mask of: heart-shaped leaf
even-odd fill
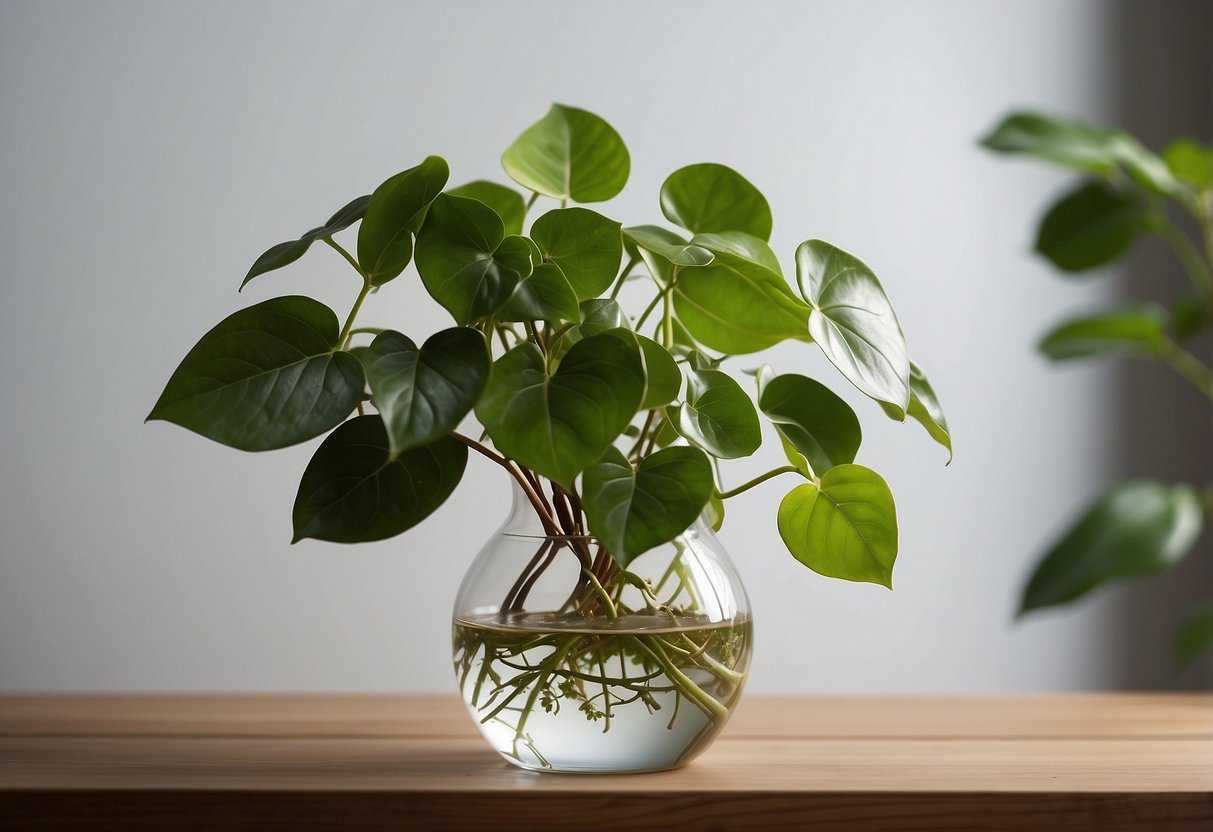
[[[782,277],[783,271],[777,257],[766,241],[741,231],[725,231],[727,232],[695,234],[690,243],[713,252],[725,252],[736,255],[766,268]]]
[[[730,231],[743,231],[765,240],[769,239],[772,228],[772,218],[769,205],[758,189],[736,171],[721,164],[705,163],[683,167],[671,174],[662,185],[660,197],[662,211],[669,220],[694,233],[710,233]]]
[[[446,191],[448,194],[476,199],[487,205],[495,211],[503,221],[504,233],[508,235],[522,235],[526,210],[524,198],[520,193],[509,187],[485,180],[477,180]]]
[[[805,483],[795,488],[785,496],[778,509],[778,529],[785,544],[796,559],[821,575],[853,581],[875,583],[892,589],[892,572],[897,553],[898,535],[894,499],[884,479],[874,471],[859,465],[847,464],[832,468],[821,478],[820,485]]]
[[[617,195],[626,184],[630,170],[630,156],[620,136],[605,120],[584,110],[555,104],[543,118],[525,130],[506,151],[502,158],[502,165],[509,176],[524,187],[557,199],[586,203],[605,201]]]
[[[461,326],[493,313],[512,295],[519,280],[531,274],[530,250],[526,240],[517,236],[505,236],[501,217],[484,203],[471,198],[441,194],[431,205],[417,243],[417,266],[423,282],[432,297],[447,309]]]
[[[682,375],[673,357],[666,348],[651,339],[641,335],[634,335],[640,347],[645,367],[646,381],[646,392],[639,408],[646,410],[663,406],[674,400],[679,394],[682,384]]]
[[[372,285],[382,285],[399,275],[411,261],[413,250],[413,235],[419,230],[427,209],[441,192],[449,177],[449,168],[445,160],[436,156],[429,156],[419,165],[393,176],[380,185],[371,196],[358,236],[358,261]]]
[[[632,560],[651,549],[669,541],[687,529],[703,512],[713,492],[712,466],[705,454],[696,448],[674,447],[658,451],[643,459],[635,471],[620,450],[611,447],[597,463],[587,468],[583,476],[584,506],[590,529],[619,563],[626,567]]]
[[[348,227],[362,218],[369,202],[371,195],[364,195],[353,200],[334,214],[324,225],[307,232],[298,239],[277,244],[266,251],[254,262],[241,284],[240,289],[257,276],[283,267],[301,258],[316,240],[332,235]]]
[[[949,452],[948,465],[952,460],[953,446],[947,421],[937,396],[925,374],[919,366],[911,361],[909,382],[911,395],[909,407],[904,415],[898,408],[883,402],[879,403],[888,416],[896,421],[904,421],[905,414],[922,424],[932,438]]]
[[[853,462],[862,440],[860,422],[848,404],[826,387],[813,379],[798,374],[785,374],[772,377],[763,384],[759,397],[759,406],[790,444],[805,457],[814,472],[820,475],[839,465]]]
[[[1150,480],[1133,480],[1117,484],[1090,506],[1068,533],[1049,550],[1036,567],[1023,593],[1019,614],[1036,609],[1071,602],[1106,582],[1158,573],[1173,566],[1185,557],[1199,536],[1203,520],[1200,499],[1195,489],[1187,485],[1170,486]]]
[[[588,209],[575,207],[550,211],[537,219],[531,229],[530,236],[542,252],[545,260],[557,264],[581,300],[594,298],[610,287],[619,272],[623,247],[620,224]]]
[[[1156,354],[1166,337],[1167,317],[1164,308],[1152,303],[1122,305],[1104,310],[1096,314],[1070,320],[1049,332],[1039,343],[1039,350],[1054,361],[1118,354],[1144,357]]]
[[[1130,248],[1137,235],[1145,230],[1149,211],[1146,203],[1134,195],[1122,192],[1103,182],[1089,182],[1056,202],[1041,221],[1036,242],[1036,250],[1059,268],[1068,272],[1084,271],[1114,261]]]
[[[730,354],[742,354],[760,351],[789,338],[807,339],[809,308],[793,295],[784,279],[767,268],[731,253],[719,251],[709,266],[679,270],[675,283],[674,306],[678,318],[696,340],[710,348]]]
[[[268,300],[232,314],[201,338],[175,371],[147,419],[169,421],[228,446],[250,451],[273,450],[306,441],[343,422],[363,396],[365,381],[362,366],[352,354],[336,350],[339,322],[329,307],[307,297],[289,296]]]
[[[654,254],[671,264],[679,266],[702,266],[710,264],[714,256],[711,251],[704,247],[692,244],[674,232],[658,226],[642,225],[624,229],[625,239],[642,252]],[[658,275],[664,274],[664,268],[657,268]]]
[[[568,487],[576,475],[597,459],[627,427],[639,407],[646,385],[640,352],[630,330],[613,330],[585,338],[571,347],[554,374],[548,374],[542,352],[531,341],[517,346],[494,363],[486,388],[475,410],[497,448],[505,455]]]
[[[903,414],[909,404],[909,360],[904,337],[895,313],[878,279],[864,263],[846,252],[820,240],[810,240],[801,244],[796,253],[798,281],[802,295],[812,308],[807,329],[829,360],[858,389],[872,398],[892,405]]]
[[[552,263],[542,263],[535,267],[530,276],[519,282],[514,293],[497,315],[500,321],[568,321],[576,323],[581,320],[578,297],[558,265]]]
[[[467,448],[451,437],[443,437],[430,444],[412,448],[393,458],[383,421],[377,416],[367,415],[344,422],[320,445],[304,472],[293,510],[294,542],[307,538],[343,543],[368,542],[392,537],[418,524],[440,506],[458,485],[466,466]]]
[[[379,333],[362,357],[374,404],[387,429],[391,459],[412,448],[428,444],[452,431],[472,409],[488,378],[490,362],[483,334],[472,329],[457,327],[438,332],[429,338],[420,349],[406,335],[390,330]]]
[[[761,428],[753,402],[736,381],[724,372],[712,369],[690,370],[687,377],[686,402],[678,407],[672,421],[678,433],[717,458],[727,459],[744,457],[753,454],[761,444]]]

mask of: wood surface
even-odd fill
[[[677,771],[643,775],[598,776],[537,774],[509,767],[484,744],[457,698],[415,696],[0,696],[0,829],[528,829],[848,829],[986,829],[1213,830],[1213,695],[1094,695],[1007,697],[878,697],[746,698],[719,740],[694,763]]]

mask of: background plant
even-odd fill
[[[1083,179],[1049,208],[1038,226],[1036,250],[1067,275],[1083,273],[1123,258],[1141,235],[1157,235],[1171,247],[1190,280],[1190,290],[1165,304],[1155,301],[1120,304],[1065,321],[1046,334],[1038,346],[1043,355],[1057,362],[1122,355],[1167,363],[1213,403],[1213,370],[1189,349],[1194,338],[1213,327],[1213,148],[1188,138],[1176,140],[1157,156],[1123,130],[1029,113],[1008,116],[981,143],[999,153],[1022,154],[1084,173]],[[1095,501],[1038,563],[1023,592],[1019,614],[1076,600],[1110,582],[1159,573],[1174,567],[1192,551],[1201,533],[1205,515],[1213,510],[1213,486],[1135,479],[1116,484]],[[1206,601],[1186,613],[1179,622],[1174,641],[1175,658],[1181,665],[1213,644],[1213,601]]]
[[[590,590],[625,580],[629,561],[681,533],[706,510],[721,524],[724,501],[780,474],[799,479],[778,507],[779,532],[794,557],[822,575],[889,586],[898,544],[893,496],[880,474],[854,462],[862,439],[858,417],[848,404],[817,380],[763,366],[751,383],[722,369],[731,356],[750,356],[787,340],[816,344],[842,375],[897,420],[913,417],[950,451],[949,428],[926,376],[910,359],[901,327],[878,279],[862,261],[822,240],[806,240],[794,252],[795,292],[768,243],[773,215],[756,186],[722,164],[695,164],[671,173],[660,189],[661,213],[684,232],[653,225],[628,226],[574,203],[596,203],[617,196],[629,178],[630,156],[620,136],[604,120],[583,110],[556,105],[507,148],[503,169],[531,195],[485,180],[448,188],[448,163],[433,155],[345,206],[322,225],[263,253],[241,284],[293,263],[320,241],[344,259],[361,285],[343,322],[327,306],[304,296],[279,297],[239,310],[202,337],[177,368],[148,418],[168,420],[227,445],[251,451],[275,450],[328,433],[303,473],[293,512],[294,537],[354,543],[391,537],[417,524],[445,501],[463,476],[469,448],[494,462],[516,480],[550,535],[594,535],[605,546],[579,554]],[[418,342],[399,331],[355,327],[358,313],[375,289],[402,275],[411,263],[431,297],[449,311],[455,325]],[[730,489],[720,480],[719,461],[749,456],[761,445],[760,412],[774,425],[789,463]],[[629,317],[616,300],[625,280],[648,280],[653,297],[639,314]],[[527,225],[528,215],[542,196],[560,203]],[[470,413],[483,429],[477,439],[456,429]],[[335,238],[357,223],[356,244],[347,248]]]

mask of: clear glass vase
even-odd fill
[[[622,568],[595,538],[581,534],[554,534],[541,523],[530,495],[516,484],[512,514],[478,554],[463,580],[454,608],[453,649],[455,671],[466,706],[488,742],[509,762],[527,769],[563,772],[641,772],[675,768],[688,762],[714,740],[739,700],[751,660],[752,630],[748,599],[734,567],[710,527],[701,520],[671,542],[647,551]],[[562,516],[561,531],[585,529],[574,496]]]

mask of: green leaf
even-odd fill
[[[1047,552],[1035,569],[1023,594],[1019,613],[1071,602],[1106,582],[1158,573],[1178,564],[1196,542],[1203,524],[1200,500],[1194,489],[1186,485],[1170,486],[1150,480],[1132,480],[1117,484],[1090,506],[1072,529]]]
[[[672,539],[687,529],[703,512],[714,490],[711,463],[701,450],[687,447],[674,447],[658,451],[643,459],[635,471],[621,451],[611,447],[597,463],[587,468],[583,476],[584,506],[590,529],[623,567],[645,552]]]
[[[509,299],[519,281],[531,274],[530,249],[525,240],[517,236],[505,236],[501,218],[489,207],[476,199],[441,194],[432,204],[418,239],[417,250],[417,266],[424,284],[432,297],[448,310],[461,326],[491,314]]]
[[[170,421],[222,444],[248,451],[273,450],[302,442],[324,433],[345,419],[361,399],[366,384],[361,364],[352,354],[335,350],[339,333],[336,315],[321,303],[306,297],[288,296],[268,300],[232,314],[202,337],[174,373],[147,419]]]
[[[1176,340],[1184,341],[1213,326],[1213,314],[1208,305],[1199,299],[1188,297],[1180,297],[1173,304],[1172,311],[1173,327]]]
[[[359,263],[372,285],[382,285],[402,273],[411,260],[413,252],[413,235],[417,232],[428,208],[441,192],[449,177],[449,168],[445,160],[436,156],[429,156],[419,165],[389,178],[373,192],[359,231],[357,250]]]
[[[362,359],[372,394],[372,401],[386,426],[392,460],[404,451],[432,442],[454,430],[473,407],[488,378],[490,362],[483,334],[469,328],[457,327],[440,331],[429,338],[420,349],[406,335],[389,330],[377,335]]]
[[[316,240],[339,232],[362,218],[370,199],[369,194],[353,200],[337,212],[322,226],[308,231],[298,239],[277,244],[266,251],[254,262],[241,284],[240,289],[257,276],[283,267],[301,258]]]
[[[623,246],[620,224],[588,209],[574,207],[550,211],[537,219],[532,226],[530,237],[537,244],[545,259],[558,265],[580,298],[584,300],[596,297],[611,286],[620,269]]]
[[[582,323],[579,328],[583,335],[598,334],[613,329],[621,328],[630,329],[629,320],[618,303],[614,300],[603,298],[596,298],[580,302],[580,307],[582,318]]]
[[[783,374],[764,381],[759,397],[759,407],[776,426],[781,435],[805,458],[818,475],[839,465],[853,462],[862,440],[862,434],[859,420],[849,405],[825,386],[810,378],[796,374]]]
[[[628,227],[623,230],[625,239],[643,252],[654,254],[671,264],[681,266],[703,266],[709,264],[715,256],[706,248],[692,244],[674,232],[658,226],[648,225]],[[655,268],[659,274],[665,274],[665,268]]]
[[[626,184],[630,170],[630,156],[620,136],[605,120],[585,110],[554,104],[543,118],[525,130],[503,155],[502,164],[507,174],[524,187],[557,199],[586,203],[605,201],[617,195]]]
[[[909,404],[909,360],[904,337],[894,311],[879,281],[866,264],[846,252],[820,240],[812,240],[801,243],[796,254],[798,281],[802,295],[812,308],[807,329],[829,360],[859,390],[875,400],[887,403],[904,412]]]
[[[906,414],[923,425],[932,438],[949,452],[948,465],[953,459],[953,449],[950,431],[943,411],[936,394],[925,374],[918,365],[911,361],[909,383],[911,396],[908,410],[904,413],[884,402],[879,403],[888,416],[896,421],[903,421]]]
[[[783,277],[783,272],[777,257],[767,243],[759,238],[741,231],[729,231],[727,232],[697,234],[691,239],[692,244],[700,246],[712,252],[724,252],[731,253],[764,267]]]
[[[745,457],[754,453],[761,444],[761,428],[753,402],[736,381],[726,373],[717,369],[690,370],[688,377],[685,403],[676,408],[672,420],[678,433],[716,457],[726,459]]]
[[[581,316],[577,295],[559,266],[553,263],[542,263],[534,268],[531,275],[519,282],[514,293],[497,315],[500,321],[563,321],[580,322]]]
[[[714,532],[719,532],[723,525],[725,518],[725,506],[724,501],[714,490],[705,509],[705,517]]]
[[[522,235],[526,210],[524,197],[520,193],[509,187],[488,180],[477,180],[446,191],[449,194],[476,199],[493,209],[503,221],[505,235]]]
[[[719,164],[705,163],[683,167],[671,174],[662,185],[660,197],[662,211],[669,220],[694,233],[742,231],[768,241],[772,228],[772,218],[770,208],[765,198],[752,183],[730,168]]]
[[[1197,193],[1213,189],[1213,148],[1189,138],[1181,138],[1170,144],[1161,154],[1164,162],[1175,178],[1190,185]]]
[[[488,383],[475,411],[498,449],[507,456],[566,486],[586,467],[596,461],[629,424],[642,401],[646,380],[639,350],[630,330],[613,330],[585,338],[572,346],[553,375],[546,371],[543,353],[529,341],[511,350],[494,363]]]
[[[637,334],[635,337],[640,347],[645,368],[646,378],[646,391],[639,409],[647,410],[663,406],[674,400],[679,394],[682,384],[682,375],[673,357],[666,348],[649,338]]]
[[[1121,192],[1103,182],[1091,181],[1056,202],[1041,221],[1035,246],[1037,251],[1063,271],[1077,272],[1103,265],[1117,258],[1127,251],[1138,234],[1145,230],[1148,208],[1144,202],[1130,194]]]
[[[1189,610],[1181,619],[1174,637],[1173,653],[1175,666],[1181,669],[1202,653],[1213,648],[1213,602],[1205,602]]]
[[[709,266],[679,270],[675,283],[674,306],[678,318],[696,340],[708,347],[729,354],[746,354],[766,349],[788,338],[808,339],[806,328],[810,310],[794,296],[783,278],[771,270],[731,253],[717,252],[714,260]]]
[[[796,559],[821,575],[853,581],[875,583],[892,589],[892,572],[897,553],[898,535],[894,500],[886,482],[879,474],[863,466],[848,464],[833,468],[822,477],[820,486],[810,483],[800,485],[786,495],[778,509],[778,529],[785,544]]]
[[[1039,350],[1051,359],[1057,361],[1115,354],[1124,354],[1136,356],[1148,356],[1156,354],[1166,335],[1167,317],[1164,308],[1152,303],[1122,305],[1103,310],[1096,314],[1073,319],[1053,329],[1040,341]]]
[[[367,415],[343,423],[320,446],[304,471],[293,510],[294,542],[307,538],[343,543],[368,542],[392,537],[418,524],[440,506],[458,485],[466,466],[467,448],[453,438],[443,437],[430,444],[412,448],[392,458],[384,424],[378,416]]]

